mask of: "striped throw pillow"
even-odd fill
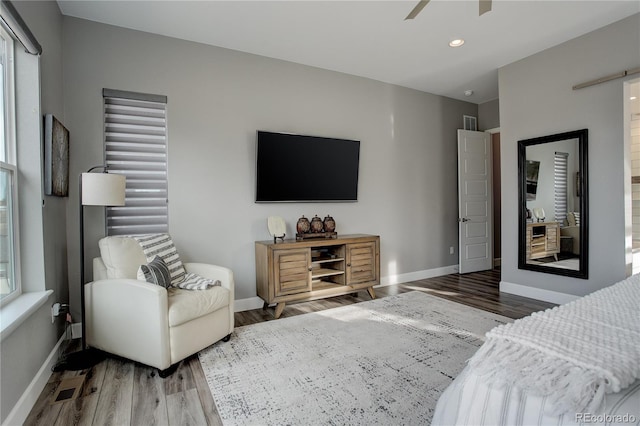
[[[158,285],[162,287],[167,288],[171,286],[171,282],[169,270],[165,262],[157,255],[152,261],[145,265],[140,265],[137,276],[138,280],[146,281],[146,282]]]
[[[221,286],[221,282],[218,280],[214,280],[202,277],[196,274],[192,273],[187,273],[184,280],[175,285],[181,289],[194,290],[205,290],[210,287],[217,286]]]
[[[177,250],[169,234],[151,234],[147,235],[142,235],[132,236],[140,245],[149,263],[158,256],[165,262],[169,270],[172,287],[184,280],[186,272],[178,254]]]
[[[573,212],[573,213],[575,220],[575,224],[576,226],[580,226],[580,212]]]

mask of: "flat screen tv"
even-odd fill
[[[527,190],[526,193],[526,197],[527,201],[535,200],[536,199],[540,162],[538,161],[527,160],[526,165],[526,186]]]
[[[256,176],[256,202],[352,202],[357,201],[360,141],[259,131],[257,135]]]

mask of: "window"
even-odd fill
[[[17,198],[17,181],[15,129],[15,109],[13,59],[14,42],[7,32],[0,26],[0,90],[0,97],[2,101],[0,105],[0,299],[3,305],[21,294],[20,271],[17,253],[19,237],[18,229]]]
[[[168,194],[167,161],[166,104],[166,96],[151,95],[104,89],[105,151],[106,163],[110,173],[118,173],[126,175],[126,202],[124,207],[107,207],[107,235],[127,235],[168,232]]]
[[[565,222],[567,214],[568,181],[567,180],[568,158],[569,154],[562,152],[555,152],[554,161],[554,211],[555,221],[559,222],[562,226]]]

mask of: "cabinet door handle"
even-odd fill
[[[311,267],[309,267],[308,270],[309,271],[311,272],[313,268]]]
[[[351,264],[349,263],[348,262],[347,267],[351,267]]]

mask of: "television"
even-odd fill
[[[257,131],[256,168],[256,203],[279,202],[357,202],[360,141],[262,131]]]
[[[540,167],[540,162],[538,161],[526,160],[526,200],[528,201],[535,200],[537,192],[539,169]]]

